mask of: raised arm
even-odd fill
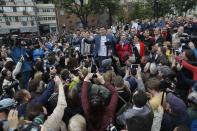
[[[88,97],[88,89],[90,84],[90,80],[92,76],[92,74],[88,74],[84,80],[82,87],[82,89],[81,100],[83,109],[86,115],[89,113],[90,109],[90,105]]]
[[[110,116],[114,116],[115,113],[118,100],[118,96],[117,92],[113,86],[109,83],[105,83],[104,85],[111,93],[111,99],[109,104],[107,108],[108,109],[110,114],[112,115]]]
[[[16,76],[20,73],[22,66],[23,60],[24,62],[24,57],[21,57],[19,61],[18,61],[16,66],[12,73],[13,78],[15,79]]]
[[[44,126],[51,129],[55,129],[59,128],[60,129],[62,118],[64,114],[64,110],[67,106],[67,104],[64,91],[62,82],[61,81],[59,77],[57,75],[55,78],[56,85],[57,84],[59,89],[58,100],[57,105],[53,112],[47,119],[44,124]]]
[[[194,66],[190,64],[184,60],[181,60],[180,57],[177,56],[176,59],[180,64],[181,62],[181,65],[184,65],[182,66],[188,70],[193,73],[193,72],[197,72],[197,67]]]

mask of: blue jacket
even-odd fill
[[[97,57],[98,53],[99,50],[101,45],[100,46],[101,42],[101,35],[96,35],[94,39],[95,48],[93,54],[94,57]],[[107,42],[112,42],[113,44],[114,40],[114,39],[112,35],[107,35],[106,34]]]
[[[54,91],[55,82],[49,82],[49,84],[48,84],[46,89],[41,95],[39,94],[40,95],[33,93],[35,94],[31,94],[33,98],[32,98],[31,102],[38,103],[43,104],[41,105],[46,105],[48,101],[48,99],[49,99],[51,95]],[[26,113],[26,108],[28,104],[29,103],[25,103],[20,105],[17,107],[17,109],[19,113],[19,117],[25,117]]]
[[[27,60],[29,56],[28,52],[27,54],[27,49],[18,47],[14,47],[13,49],[12,47],[11,54],[10,55],[14,62],[17,63],[20,59],[22,55],[25,59],[25,61],[24,61],[21,69],[22,73],[32,71],[32,64],[28,61]]]
[[[52,81],[48,83],[47,87],[43,93],[42,92],[41,96],[33,98],[32,102],[41,103],[39,104],[45,105],[48,101],[48,100],[54,91],[55,82],[53,81]]]
[[[197,60],[197,49],[192,49],[193,53],[194,52],[196,60]]]
[[[43,58],[44,54],[44,52],[42,48],[38,48],[40,49],[35,49],[33,52],[33,58],[35,62],[37,58]]]

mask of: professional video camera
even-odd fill
[[[191,36],[186,34],[181,34],[183,35],[179,35],[181,45],[183,43],[188,44],[190,42],[191,38]]]
[[[3,92],[0,96],[0,100],[1,100],[7,97],[7,96],[11,96],[10,97],[14,94],[14,91],[18,90],[18,85],[19,85],[18,81],[14,81],[14,83],[13,81],[11,85],[7,85],[3,86]]]

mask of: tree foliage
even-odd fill
[[[195,6],[197,6],[197,0],[172,0],[172,5],[174,5],[174,7],[175,7],[178,14],[180,15],[184,12],[186,12],[191,9],[194,9]]]
[[[110,17],[115,14],[119,4],[119,0],[88,0],[88,2],[87,3],[83,2],[86,0],[54,0],[56,4],[57,5],[58,5],[65,9],[66,12],[74,14],[80,19],[84,27],[87,27],[88,25],[88,24],[87,20],[89,15],[94,14],[99,14],[103,13],[107,8]]]
[[[121,0],[99,0],[101,6],[103,6],[103,9],[107,9],[108,11],[109,17],[109,21],[108,25],[111,26],[113,21],[113,20],[112,16],[115,15],[117,15],[120,10],[120,3],[119,5],[120,1]]]
[[[130,14],[131,18],[134,19],[139,19],[150,18],[152,16],[153,12],[151,8],[151,6],[146,4],[145,6],[144,3],[143,3],[138,2],[134,4],[133,10]]]
[[[153,10],[154,1],[158,1],[157,14],[157,16],[163,16],[167,14],[173,14],[175,9],[175,13],[179,14],[177,15],[182,15],[182,13],[187,12],[189,10],[194,8],[197,4],[197,0],[147,0],[148,4],[149,2],[149,7],[151,4]]]

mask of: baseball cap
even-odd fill
[[[7,98],[0,101],[0,110],[8,109],[13,108],[17,105],[17,102],[14,100],[10,98]]]

